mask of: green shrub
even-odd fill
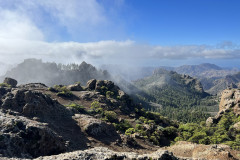
[[[104,114],[106,118],[109,122],[113,122],[118,120],[117,115],[114,111],[105,111]]]
[[[126,135],[130,135],[135,133],[135,129],[133,128],[128,128],[125,132]]]
[[[91,103],[91,109],[95,112],[102,112],[103,110],[101,107],[99,102],[97,101],[95,101]]]
[[[177,136],[177,128],[173,127],[174,126],[170,126],[163,129],[164,136],[165,135],[169,137],[173,138]]]
[[[65,106],[68,107],[73,108],[79,112],[82,113],[86,113],[85,107],[75,103],[71,103],[71,104]]]
[[[124,133],[125,133],[126,130],[133,127],[131,125],[127,120],[124,120],[119,123],[115,125],[116,130],[120,131]]]
[[[155,145],[159,145],[159,142],[155,136],[150,136],[150,141],[154,143]]]
[[[109,89],[105,86],[102,86],[100,89],[101,94],[105,94],[108,90]]]
[[[111,98],[114,94],[114,92],[108,91],[106,93],[106,97],[109,98]]]
[[[0,87],[6,87],[11,88],[11,85],[10,85],[6,83],[0,83]]]
[[[143,128],[144,127],[140,124],[136,124],[135,126],[136,130],[142,130]]]
[[[57,94],[57,96],[66,97],[72,97],[73,95],[71,91],[67,89],[67,87],[66,86],[58,85],[54,85],[54,87],[52,87],[48,88],[48,90],[53,92],[57,92],[56,96]]]
[[[206,136],[207,138],[207,134],[206,133],[201,131],[202,132],[198,132],[194,133],[192,137],[188,139],[190,140],[189,141],[196,143],[199,143],[199,141],[205,138]]]

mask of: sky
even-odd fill
[[[0,0],[0,63],[9,64],[21,62],[24,58],[37,58],[52,62],[53,61],[63,63],[80,63],[84,61],[98,66],[104,64],[116,64],[142,66],[176,66],[188,64],[213,63],[225,67],[240,67],[239,61],[240,59],[240,0],[121,0],[6,0]]]

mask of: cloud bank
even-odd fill
[[[96,0],[67,0],[23,0],[0,0],[0,50],[0,62],[11,63],[17,63],[26,58],[40,58],[46,61],[54,61],[64,63],[68,63],[72,62],[79,63],[84,60],[90,63],[97,64],[104,64],[114,63],[123,64],[128,63],[141,65],[142,61],[162,60],[186,60],[199,58],[202,59],[240,59],[240,47],[230,42],[226,42],[212,46],[206,45],[193,45],[167,46],[143,44],[130,40],[125,40],[121,41],[115,40],[106,40],[82,43],[75,41],[54,41],[49,39],[54,39],[59,36],[63,39],[71,38],[75,36],[82,37],[89,35],[101,35],[106,33],[105,31],[112,27],[112,30],[116,29],[116,26],[112,26],[114,11],[118,9],[124,4],[124,0],[118,0],[113,2],[109,0],[105,3],[111,3],[110,9],[105,6]],[[118,29],[113,32],[117,33]]]

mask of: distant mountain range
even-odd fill
[[[176,73],[186,74],[199,79],[203,86],[203,89],[207,92],[214,95],[217,94],[222,93],[220,92],[230,86],[231,87],[236,87],[240,81],[239,77],[240,71],[240,70],[236,68],[230,69],[222,68],[216,65],[207,63],[203,63],[205,64],[195,65],[185,65],[178,67],[174,68],[164,67],[170,70],[172,70],[178,72]]]
[[[216,65],[207,63],[202,63],[204,64],[196,65],[185,65],[178,67],[174,68],[173,70],[179,73],[183,74],[187,74],[194,77],[201,78],[222,78],[228,75],[234,74],[240,71],[240,70],[236,68],[232,69],[228,69],[222,68]]]
[[[185,65],[177,67],[162,66],[158,67],[134,67],[115,65],[105,65],[101,66],[102,69],[106,69],[107,70],[112,74],[118,75],[128,81],[135,81],[142,78],[150,76],[154,71],[155,70],[159,68],[164,69],[170,71],[174,71],[180,74],[184,74],[193,77],[197,78],[201,83],[205,91],[213,95],[221,93],[221,91],[225,89],[229,86],[237,86],[240,81],[237,78],[240,71],[240,69],[236,68],[223,68],[218,66],[214,64],[206,63],[202,63],[204,64],[196,65]]]

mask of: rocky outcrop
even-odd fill
[[[214,117],[209,117],[206,122],[207,126],[210,126],[215,123],[216,124],[221,118],[224,114],[225,113],[230,111],[231,109],[235,115],[239,116],[240,114],[240,89],[229,89],[231,88],[224,90],[222,93],[221,100],[219,106],[219,110],[218,114]]]
[[[185,75],[182,75],[183,80],[184,80],[186,85],[197,90],[198,92],[203,93],[204,93],[204,91],[202,85],[196,78],[192,78],[191,76],[187,75],[183,74]]]
[[[172,151],[174,155],[180,158],[185,159],[204,159],[209,160],[207,159],[216,160],[235,160],[239,158],[237,154],[231,150],[229,146],[220,144],[216,145],[207,145],[191,143],[192,142],[179,141],[174,145],[167,148],[171,153]]]
[[[107,123],[100,120],[87,115],[76,114],[74,117],[74,118],[87,134],[94,137],[98,139],[101,138],[108,138],[110,137],[114,139],[114,137],[118,136],[114,127],[112,124],[107,124]]]
[[[41,119],[43,121],[48,121],[48,119],[55,119],[63,117],[61,116],[65,116],[69,115],[70,116],[68,112],[65,110],[63,110],[63,106],[62,106],[55,100],[53,100],[48,96],[40,92],[23,89],[15,88],[17,89],[12,89],[10,93],[9,91],[2,99],[2,108],[5,109],[9,109],[17,112],[27,117],[37,117]]]
[[[68,85],[67,88],[68,89],[71,91],[83,91],[83,89],[80,84],[81,83],[76,83],[72,85]]]
[[[14,79],[7,77],[5,78],[3,83],[5,83],[11,86],[12,87],[16,87],[17,85],[17,81]]]
[[[7,157],[14,157],[31,158],[38,157],[42,155],[47,155],[58,154],[66,151],[65,143],[62,138],[58,135],[52,130],[50,129],[46,123],[42,123],[20,116],[16,116],[16,113],[12,112],[8,113],[4,113],[0,109],[0,155]]]
[[[227,110],[231,108],[233,108],[233,110],[236,115],[240,115],[240,89],[227,89],[222,92],[221,100],[219,105],[219,109],[220,113],[221,111],[225,112]]]
[[[96,85],[96,79],[92,79],[88,81],[86,87],[86,88],[90,90],[94,90]]]

